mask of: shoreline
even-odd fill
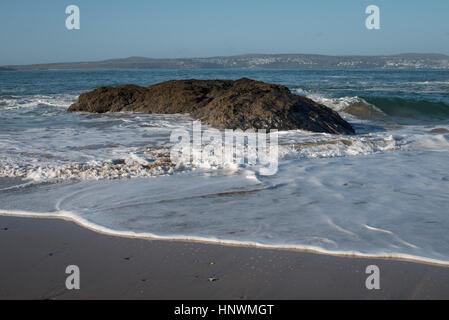
[[[37,219],[28,217],[0,216],[0,255],[2,259],[0,266],[0,299],[7,299],[449,299],[449,268],[427,264],[378,258],[335,256],[295,250],[283,250],[268,248],[248,247],[184,241],[173,241],[112,236],[92,231],[72,221],[51,218]],[[81,290],[67,290],[65,286],[65,267],[72,264],[79,265],[81,276]],[[365,286],[367,266],[372,264],[379,265],[381,290],[368,290]]]
[[[159,236],[149,233],[137,233],[125,231],[118,231],[96,225],[73,215],[51,214],[40,214],[21,212],[5,212],[0,210],[0,217],[15,217],[33,219],[56,219],[74,223],[81,227],[96,233],[108,236],[130,239],[137,239],[151,241],[167,241],[206,244],[212,245],[234,247],[263,249],[270,250],[278,250],[307,253],[352,259],[373,259],[399,261],[449,268],[449,261],[439,260],[402,254],[392,255],[383,255],[365,254],[357,252],[346,252],[330,251],[316,247],[311,246],[309,247],[305,246],[301,247],[293,245],[289,246],[261,244],[256,242],[244,242],[196,237],[178,236]]]

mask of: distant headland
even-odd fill
[[[232,56],[222,56],[203,58],[186,58],[160,59],[141,57],[133,57],[118,59],[112,59],[100,61],[56,63],[42,64],[2,66],[0,70],[79,70],[132,69],[189,69],[212,68],[233,68],[237,69],[254,68],[266,68],[277,69],[302,68],[306,69],[317,68],[366,69],[449,69],[449,55],[437,54],[404,53],[406,54],[370,56],[358,56],[354,55],[342,56],[336,56],[313,54],[248,54]]]

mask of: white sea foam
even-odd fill
[[[367,112],[370,111],[375,113],[379,115],[385,115],[383,111],[378,108],[374,105],[369,103],[365,100],[357,96],[349,96],[334,98],[336,97],[329,97],[325,95],[317,93],[311,93],[300,88],[296,89],[296,94],[304,96],[328,107],[338,112],[347,112],[349,109],[349,107],[360,106],[364,107]]]
[[[21,96],[14,95],[5,97],[0,97],[0,109],[14,110],[34,108],[38,105],[42,105],[49,106],[66,109],[68,107],[76,100],[77,96],[78,95],[68,94],[46,95],[38,94],[37,95]]]
[[[151,179],[108,180],[48,185],[43,188],[38,185],[27,186],[27,197],[10,190],[0,191],[2,207],[0,211],[12,214],[40,215],[72,219],[97,231],[126,236],[207,241],[220,243],[301,249],[336,254],[406,258],[420,261],[449,264],[448,236],[446,231],[449,225],[445,209],[448,205],[447,189],[449,181],[448,152],[431,151],[417,155],[404,151],[360,156],[351,156],[341,159],[329,158],[281,161],[278,174],[272,177],[259,176],[252,170],[241,170],[231,173],[225,170],[184,172],[168,176],[158,176]]]
[[[194,165],[175,166],[169,159],[170,149],[169,134],[172,127],[178,125],[190,130],[191,123],[188,117],[183,116],[172,118],[173,123],[163,116],[151,116],[124,114],[117,118],[112,117],[84,119],[88,126],[74,129],[56,128],[51,130],[31,128],[12,135],[0,135],[0,177],[19,177],[36,181],[46,181],[54,179],[100,179],[133,178],[170,174],[175,172],[194,169]],[[279,159],[306,159],[339,157],[365,155],[403,150],[448,150],[448,134],[429,134],[429,129],[424,130],[419,127],[405,127],[397,130],[340,137],[328,134],[311,133],[299,130],[279,133]],[[224,167],[233,171],[243,168],[250,168],[245,158],[245,164],[224,163]],[[199,164],[199,168],[215,170],[221,167],[211,161]],[[96,134],[98,125],[108,127],[111,123],[118,126],[105,131],[104,135]],[[121,120],[123,116],[128,116],[126,123]],[[142,119],[147,125],[140,126]]]

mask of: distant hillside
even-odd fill
[[[156,59],[141,57],[132,57],[121,59],[115,59],[93,62],[61,63],[26,65],[14,65],[5,67],[20,70],[72,70],[95,69],[176,69],[199,68],[376,68],[383,69],[387,68],[404,69],[422,69],[426,68],[437,69],[449,69],[449,56],[441,54],[411,54],[404,54],[381,56],[332,56],[309,54],[251,54],[223,57],[195,58],[165,59]]]

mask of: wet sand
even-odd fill
[[[449,299],[449,267],[445,267],[411,262],[381,259],[340,257],[296,251],[241,247],[191,242],[137,239],[110,236],[86,229],[73,222],[56,219],[0,216],[0,299]],[[75,264],[80,268],[81,290],[66,290],[66,266]],[[366,267],[373,264],[380,268],[380,290],[369,290],[365,288]]]

